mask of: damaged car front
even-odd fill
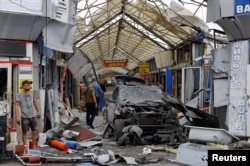
[[[162,143],[171,142],[173,143],[180,142],[185,142],[187,135],[184,130],[184,125],[188,124],[189,125],[196,124],[204,126],[203,124],[197,122],[203,122],[202,118],[206,118],[201,112],[191,110],[186,107],[180,102],[171,96],[163,92],[159,87],[153,85],[141,84],[137,84],[123,83],[116,86],[110,99],[106,109],[107,109],[106,119],[109,124],[113,127],[115,140],[118,141],[118,144],[124,144],[127,138],[135,144]],[[175,107],[184,116],[178,116],[181,114],[174,114],[173,108]]]

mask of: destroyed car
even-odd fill
[[[205,115],[200,111],[195,111],[186,107],[179,101],[172,96],[162,92],[162,90],[158,87],[153,85],[149,85],[143,80],[135,77],[125,76],[115,76],[114,82],[116,86],[108,103],[106,109],[106,118],[107,122],[114,128],[114,135],[116,142],[124,133],[124,127],[129,126],[133,126],[135,125],[142,129],[142,135],[138,130],[137,136],[144,137],[151,136],[150,140],[157,138],[160,142],[164,141],[166,142],[176,140],[182,142],[186,141],[186,133],[184,133],[182,128],[185,124],[192,125],[204,126],[208,125],[211,127],[207,121],[207,120],[211,119],[210,115]],[[184,116],[180,118],[174,114],[172,110],[174,105]],[[212,126],[216,126],[213,121]]]

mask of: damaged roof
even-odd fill
[[[153,0],[79,0],[77,7],[77,27],[75,37],[75,46],[85,52],[91,60],[97,70],[103,68],[103,60],[113,60],[128,59],[128,64],[126,69],[133,69],[137,67],[140,62],[144,62],[154,58],[154,56],[165,51],[173,49],[188,38],[198,33],[191,27],[199,27],[205,32],[209,31],[206,23],[196,16],[190,11],[186,9],[180,4],[173,1]],[[198,6],[194,10],[198,10],[199,6],[206,2],[202,0],[190,0]],[[173,57],[170,56],[168,60],[172,62]]]

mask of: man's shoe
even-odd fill
[[[96,128],[92,125],[90,125],[91,130],[92,129],[94,129]]]

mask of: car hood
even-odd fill
[[[186,116],[190,118],[193,118],[198,119],[194,125],[198,126],[215,128],[219,128],[219,121],[217,116],[209,114],[203,111],[187,106],[184,104],[178,99],[172,95],[171,94],[163,93],[163,100],[169,104],[173,107],[180,111]]]

